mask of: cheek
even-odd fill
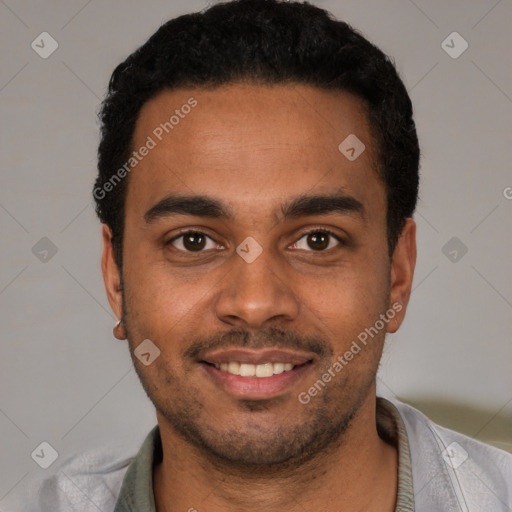
[[[362,287],[348,289],[348,286],[335,288],[324,294],[318,303],[314,304],[310,303],[309,309],[314,312],[318,326],[331,341],[335,355],[343,354],[350,346],[353,340],[357,340],[359,335],[367,328],[373,325],[384,307],[384,297],[375,295],[375,290],[369,290]]]
[[[307,309],[314,312],[314,323],[329,339],[334,353],[333,358],[323,364],[316,377],[331,369],[336,375],[332,389],[343,389],[347,386],[356,386],[369,375],[373,375],[380,359],[386,328],[375,330],[375,324],[387,308],[387,291],[386,266],[379,265],[376,259],[371,272],[367,266],[364,272],[340,273],[337,277],[334,273],[330,280],[325,280],[324,286],[315,293],[309,292]],[[343,371],[337,372],[332,366],[340,355],[343,359]]]
[[[138,264],[134,261],[125,266],[124,273],[125,296],[127,312],[127,320],[132,337],[153,339],[161,347],[176,347],[173,339],[177,331],[186,327],[191,322],[196,323],[194,319],[205,306],[207,295],[204,281],[189,279],[185,280],[176,278],[176,272],[161,264],[154,265],[146,263]]]
[[[300,275],[295,276],[295,281],[298,288],[299,299],[320,319],[330,326],[335,332],[351,326],[364,328],[369,322],[373,323],[378,315],[387,305],[389,267],[384,258],[376,258],[368,250],[366,255],[362,253],[352,261],[347,261],[344,265],[314,276]]]

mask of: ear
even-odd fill
[[[413,278],[416,261],[416,222],[411,218],[407,218],[403,229],[394,251],[392,260],[391,271],[390,294],[390,307],[396,311],[395,321],[387,322],[387,332],[392,333],[396,332],[404,319],[407,306],[410,297]]]
[[[115,261],[112,243],[112,232],[109,226],[103,223],[102,228],[103,248],[101,264],[104,283],[108,300],[113,311],[118,319],[121,319],[122,315],[122,296],[120,283],[121,283],[120,275],[118,267]]]

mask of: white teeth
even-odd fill
[[[275,374],[279,374],[283,372],[284,370],[284,363],[274,363],[273,366],[273,373]]]
[[[256,376],[259,377],[269,377],[273,375],[273,364],[271,363],[264,363],[266,364],[261,364],[256,366]]]
[[[256,370],[256,366],[251,364],[246,364],[242,363],[241,365],[240,363],[240,376],[245,377],[250,377],[255,376]]]
[[[240,364],[236,362],[230,362],[228,365],[227,371],[232,374],[236,375],[240,375]]]
[[[238,375],[245,377],[253,377],[264,378],[283,373],[285,371],[289,371],[293,369],[294,365],[290,363],[266,363],[258,365],[234,362],[227,363],[214,364],[216,368],[231,374]]]

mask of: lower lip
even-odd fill
[[[204,369],[213,379],[215,383],[228,393],[238,398],[253,399],[266,399],[271,398],[285,391],[294,385],[312,365],[311,363],[306,363],[295,367],[291,370],[265,378],[251,377],[243,377],[228,373],[206,363],[200,363]]]

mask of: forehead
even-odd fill
[[[346,92],[326,90],[302,85],[265,86],[242,84],[231,84],[211,90],[201,88],[169,90],[160,93],[144,105],[137,121],[132,146],[135,151],[144,146],[152,146],[130,174],[126,206],[128,211],[134,206],[141,215],[142,208],[156,202],[167,194],[178,192],[186,194],[212,194],[235,206],[246,207],[267,206],[273,198],[282,198],[289,195],[343,188],[361,198],[364,203],[383,195],[383,186],[375,172],[373,144],[362,100]],[[364,146],[365,150],[355,159],[349,159]]]

